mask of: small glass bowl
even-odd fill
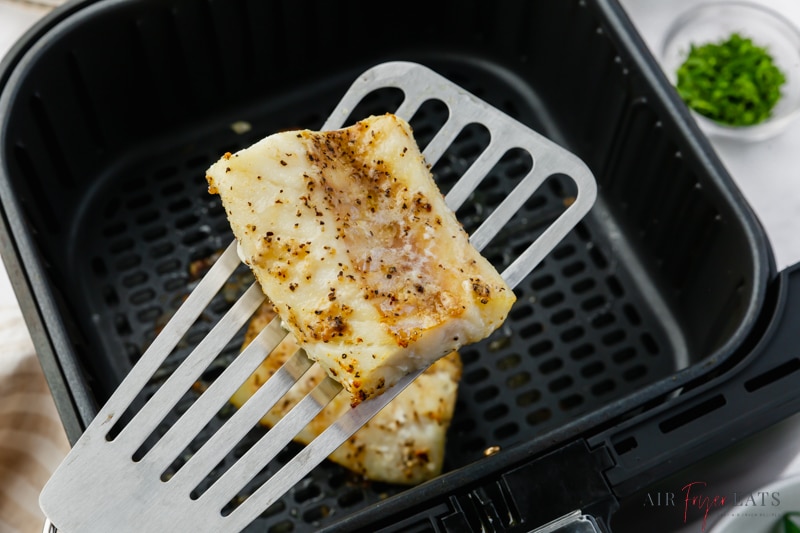
[[[686,58],[692,44],[698,45],[725,40],[735,32],[752,39],[755,44],[766,48],[776,64],[784,73],[786,81],[781,90],[782,95],[773,109],[771,117],[761,123],[750,126],[730,126],[719,123],[691,110],[701,129],[709,136],[752,141],[768,139],[783,131],[800,113],[800,31],[779,13],[757,4],[741,1],[721,1],[703,3],[681,14],[667,31],[661,51],[661,63],[671,83],[677,83],[677,70]]]

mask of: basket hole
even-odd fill
[[[577,282],[572,285],[571,289],[574,294],[580,295],[585,293],[595,288],[596,284],[594,280],[590,278],[586,278]]]
[[[619,455],[623,455],[637,448],[638,444],[637,440],[632,436],[628,436],[616,442],[612,440],[612,445],[615,451]]]
[[[179,212],[189,208],[192,206],[191,200],[187,198],[182,198],[172,202],[167,205],[167,209],[171,212]]]
[[[175,222],[175,227],[178,229],[185,229],[193,226],[197,224],[200,218],[195,214],[192,213],[178,218]]]
[[[623,312],[626,318],[631,325],[636,326],[640,325],[643,322],[637,310],[630,304],[623,305]]]
[[[118,258],[114,264],[115,268],[120,271],[127,270],[137,266],[141,263],[141,256],[134,254],[127,254]]]
[[[643,377],[647,374],[647,367],[643,365],[637,365],[624,371],[622,375],[625,380],[630,382],[635,381]]]
[[[469,123],[462,129],[434,168],[434,174],[438,168],[444,166],[449,167],[456,176],[461,177],[487,148],[491,137],[489,131],[484,125],[476,123]],[[498,166],[502,163],[503,157],[500,162],[491,169],[470,195],[468,200],[463,206],[456,210],[457,218],[465,221],[465,228],[470,234],[477,224],[473,221],[466,222],[471,212],[480,214],[484,217],[494,208],[502,197],[498,198],[495,194],[499,182],[498,173]],[[455,183],[449,183],[450,188]]]
[[[463,364],[466,365],[472,364],[478,360],[480,355],[478,351],[474,350],[465,350],[459,353]]]
[[[570,376],[563,376],[552,381],[548,386],[548,388],[551,392],[556,393],[564,390],[572,386],[574,382]]]
[[[157,227],[151,228],[143,232],[142,237],[146,242],[150,242],[158,239],[166,235],[167,231],[165,227],[161,226]]]
[[[492,407],[486,410],[483,415],[484,419],[488,421],[494,421],[504,417],[509,413],[509,409],[505,404],[501,404]]]
[[[387,112],[395,112],[404,99],[404,93],[401,89],[393,87],[385,87],[373,91],[364,96],[358,104],[353,109],[345,123],[347,125],[352,124],[366,116],[383,114]],[[417,133],[415,128],[415,134]]]
[[[550,274],[536,277],[532,280],[530,286],[535,291],[540,291],[549,287],[555,284],[555,278]]]
[[[557,198],[565,198],[574,197],[576,194],[574,181],[570,180],[566,180],[564,175],[560,174],[556,174],[546,181],[547,185]]]
[[[561,340],[565,342],[572,342],[584,336],[585,332],[584,328],[580,326],[575,326],[564,331],[560,336]]]
[[[514,306],[508,316],[514,321],[518,321],[529,316],[533,314],[533,310],[532,306],[528,305],[524,305],[520,306]]]
[[[491,400],[495,398],[499,395],[500,391],[498,387],[492,385],[481,389],[475,392],[474,396],[474,400],[478,403],[483,403],[487,401]]]
[[[437,99],[429,99],[422,103],[409,121],[409,123],[413,130],[419,146],[421,150],[429,143],[436,131],[438,131],[447,120],[449,116],[449,111],[446,105],[441,101]]]
[[[172,272],[179,270],[181,266],[180,260],[176,258],[172,258],[164,261],[156,265],[156,272],[160,274],[164,274]]]
[[[162,187],[161,192],[162,196],[170,196],[174,195],[183,191],[185,187],[184,187],[183,183],[179,182],[174,182]]]
[[[109,251],[113,254],[117,254],[130,249],[134,247],[134,241],[130,238],[124,238],[112,242],[109,246]]]
[[[614,296],[620,298],[624,296],[625,292],[623,287],[619,280],[614,276],[609,276],[606,281],[607,285]]]
[[[153,202],[153,197],[149,194],[140,194],[142,195],[135,196],[126,201],[125,204],[127,207],[134,210],[148,205]]]
[[[139,305],[149,301],[153,299],[156,295],[155,290],[148,288],[136,291],[129,296],[129,302],[135,305]]]
[[[567,411],[576,408],[584,403],[584,399],[581,395],[577,394],[573,394],[566,397],[559,401],[559,406],[562,410]]]
[[[510,335],[503,332],[502,333],[498,331],[496,335],[493,334],[489,339],[490,339],[487,349],[491,352],[497,352],[503,350],[511,345],[512,340]]]
[[[547,203],[547,199],[545,196],[538,194],[533,194],[524,204],[524,209],[531,211],[535,211],[540,209],[544,207]]]
[[[154,171],[153,174],[154,178],[158,181],[165,180],[176,176],[178,169],[174,166],[170,165],[168,166],[162,167]]]
[[[624,341],[626,337],[625,330],[617,329],[602,336],[601,341],[604,345],[608,346],[612,346],[620,343]]]
[[[544,328],[541,323],[535,322],[529,324],[520,330],[520,336],[524,339],[530,338],[543,332]]]
[[[506,177],[516,182],[526,176],[531,169],[529,164],[525,162],[519,161],[514,161],[506,167],[505,172]]]
[[[513,436],[519,432],[519,426],[515,423],[511,422],[501,426],[496,429],[493,434],[496,439],[504,440],[509,438]]]
[[[137,313],[136,317],[140,322],[145,323],[149,323],[154,322],[163,314],[162,310],[158,307],[151,307]]]
[[[724,396],[720,394],[685,410],[663,421],[659,425],[659,429],[664,433],[668,433],[689,423],[699,419],[720,408],[726,405],[726,400]]]
[[[531,426],[535,426],[546,422],[552,418],[552,413],[549,409],[545,408],[541,408],[530,413],[525,417],[526,422]]]
[[[347,476],[344,472],[341,471],[337,472],[333,472],[328,480],[328,486],[334,489],[338,489],[345,485],[348,480]]]
[[[104,261],[98,257],[94,257],[91,262],[91,268],[93,273],[98,276],[105,276],[108,272],[107,268]]]
[[[289,520],[284,520],[271,526],[267,531],[267,533],[290,533],[294,531],[294,523]]]
[[[125,232],[128,226],[123,222],[117,222],[117,223],[107,226],[103,230],[102,234],[106,237],[110,237],[118,235]]]
[[[591,320],[591,324],[594,328],[599,329],[606,327],[614,323],[616,320],[615,316],[611,313],[605,312],[598,315]]]
[[[130,343],[124,343],[123,348],[127,357],[131,364],[135,364],[142,355],[142,349],[134,344]]]
[[[478,383],[487,379],[489,375],[489,371],[485,368],[479,368],[467,373],[463,377],[464,382],[468,384],[473,384]]]
[[[136,224],[141,225],[149,224],[155,221],[159,218],[159,212],[153,209],[148,209],[138,215],[135,219]]]
[[[496,364],[497,369],[502,371],[509,370],[516,367],[520,364],[521,360],[521,356],[518,354],[510,354],[499,359]]]
[[[648,333],[643,333],[640,338],[643,346],[647,352],[651,355],[657,355],[660,351],[658,345],[653,337]]]
[[[264,518],[268,518],[278,514],[286,510],[286,504],[282,500],[278,500],[267,508],[266,510],[261,513],[260,517]]]
[[[529,383],[531,379],[531,375],[527,372],[521,372],[510,377],[506,381],[506,385],[511,389],[517,389]]]
[[[617,387],[614,381],[610,379],[606,379],[595,384],[591,387],[591,391],[593,395],[598,396],[602,396],[611,392]]]
[[[636,350],[632,347],[627,347],[613,353],[612,356],[613,361],[618,364],[622,364],[635,358],[636,354]]]
[[[464,450],[471,452],[476,452],[485,449],[487,444],[486,440],[482,437],[478,436],[468,440],[464,444]]]
[[[608,261],[605,256],[598,247],[594,246],[589,249],[589,256],[596,268],[602,270],[608,267]]]
[[[575,254],[575,247],[571,244],[565,244],[559,246],[551,252],[551,256],[557,260],[561,260]]]
[[[528,352],[532,357],[537,357],[552,351],[554,348],[554,343],[549,340],[544,340],[534,344],[529,347]]]
[[[545,375],[550,374],[559,370],[563,367],[563,361],[558,358],[554,358],[546,361],[542,363],[539,367],[540,372]]]
[[[456,434],[466,434],[471,432],[475,430],[476,423],[473,419],[469,418],[465,418],[458,420],[454,421],[451,425],[451,430]],[[460,412],[462,410],[457,407],[456,412]]]
[[[589,298],[582,303],[581,306],[585,311],[593,311],[605,307],[607,303],[605,297],[601,295],[599,295]]]
[[[537,402],[541,399],[542,395],[540,391],[533,389],[517,396],[515,400],[517,406],[522,407],[526,407],[531,405]]]
[[[109,286],[105,286],[102,291],[103,298],[107,305],[111,306],[115,306],[119,304],[119,298],[117,292],[113,288]]]
[[[118,197],[112,197],[109,201],[105,208],[104,213],[105,218],[111,218],[115,217],[118,213],[121,206],[121,199]]]
[[[587,378],[593,377],[603,373],[605,369],[605,365],[600,361],[596,361],[585,366],[581,370],[581,375]]]
[[[591,244],[593,240],[590,232],[586,224],[581,221],[575,227],[573,231],[578,238],[583,241]],[[592,244],[590,250],[590,256],[591,254],[591,250],[594,249],[594,245]]]
[[[570,353],[571,358],[576,361],[580,361],[589,357],[595,353],[595,347],[591,344],[586,343],[579,346],[571,350]]]
[[[773,383],[780,379],[790,375],[800,369],[800,359],[795,358],[790,360],[747,381],[743,385],[748,392],[753,392]]]
[[[181,239],[181,243],[188,246],[191,246],[202,242],[208,238],[208,233],[201,231],[195,231],[187,234]]]
[[[567,277],[571,277],[581,273],[586,269],[585,263],[581,261],[576,261],[566,266],[562,269],[562,273]]]
[[[303,514],[303,520],[307,523],[313,524],[322,520],[330,516],[331,512],[331,508],[326,505],[321,505],[308,510]]]
[[[148,275],[141,271],[139,271],[122,278],[121,283],[122,281],[123,286],[130,288],[145,283],[148,279]]]
[[[186,160],[185,164],[186,168],[190,169],[201,168],[207,168],[212,162],[210,158],[205,154],[201,154],[192,157]]]
[[[151,257],[156,258],[164,257],[174,251],[175,247],[171,242],[163,242],[154,245],[151,247],[149,252]]]
[[[364,500],[364,495],[362,491],[356,490],[352,490],[343,494],[337,498],[338,505],[345,508],[350,507],[359,503]]]
[[[132,329],[128,320],[124,315],[116,315],[114,319],[114,326],[116,331],[121,335],[126,336],[132,334]]]
[[[561,325],[573,319],[575,315],[574,311],[570,309],[565,309],[554,314],[551,318],[551,322],[555,325]]]
[[[542,297],[540,301],[541,305],[547,308],[555,306],[561,303],[565,300],[564,294],[560,292],[554,292],[546,295]]]

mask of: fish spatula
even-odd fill
[[[142,457],[136,453],[196,380],[250,318],[265,298],[257,282],[250,286],[170,376],[118,433],[110,431],[240,264],[235,241],[229,245],[141,357],[86,430],[42,491],[39,504],[48,518],[63,533],[98,532],[241,531],[359,429],[424,370],[411,373],[387,391],[350,409],[231,511],[222,512],[244,485],[251,481],[342,388],[331,377],[324,380],[200,495],[194,490],[246,434],[314,363],[300,349],[171,476],[164,473],[287,333],[276,317]],[[401,89],[405,97],[395,114],[407,120],[429,99],[445,103],[450,116],[423,150],[427,163],[434,165],[466,125],[481,124],[490,134],[489,144],[446,194],[447,207],[457,211],[504,154],[512,149],[526,151],[534,162],[528,174],[470,236],[470,241],[479,251],[490,242],[548,177],[561,174],[570,177],[578,190],[574,201],[501,274],[512,288],[525,278],[588,212],[597,196],[592,172],[576,156],[424,66],[406,62],[391,62],[372,67],[354,82],[321,129],[339,129],[360,101],[379,88]]]

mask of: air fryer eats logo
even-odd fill
[[[781,515],[776,509],[780,504],[780,492],[763,492],[743,493],[732,492],[724,494],[716,493],[708,488],[706,482],[700,481],[693,481],[683,486],[679,492],[659,492],[646,494],[644,503],[644,507],[672,507],[683,513],[683,522],[686,523],[701,518],[701,531],[705,531],[709,513],[718,508],[727,508],[733,513],[757,513],[766,517],[777,517]]]

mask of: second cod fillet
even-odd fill
[[[244,259],[299,345],[350,393],[353,405],[380,393],[406,375],[461,347],[485,338],[503,323],[516,297],[491,264],[469,243],[468,236],[446,204],[414,139],[410,126],[398,117],[388,114],[366,118],[350,127],[332,131],[291,131],[274,134],[235,154],[226,154],[206,171],[210,192],[219,194]]]

